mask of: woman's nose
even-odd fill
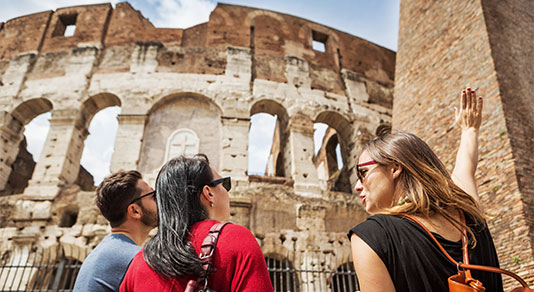
[[[361,192],[363,191],[363,187],[360,180],[358,180],[356,184],[354,189],[356,193],[357,192]]]

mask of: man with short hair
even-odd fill
[[[83,263],[76,280],[74,292],[103,291],[119,291],[120,284],[133,257],[140,250],[143,243],[147,240],[150,230],[157,226],[158,219],[157,214],[157,207],[153,189],[143,180],[139,171],[131,170],[129,171],[120,171],[105,178],[96,191],[96,204],[105,218],[109,221],[112,228],[112,233],[106,236],[88,256]]]

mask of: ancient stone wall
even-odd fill
[[[530,1],[458,1],[454,0],[438,1],[401,1],[400,27],[395,80],[395,99],[393,111],[393,129],[413,132],[427,141],[451,170],[458,144],[459,130],[453,127],[452,106],[458,106],[458,95],[461,89],[470,86],[485,98],[483,116],[483,123],[480,134],[480,152],[477,176],[481,200],[494,240],[502,267],[515,271],[532,284],[534,280],[534,226],[533,159],[533,129],[534,105],[530,96],[534,89],[534,74],[532,64],[534,57],[534,17],[534,3]],[[513,282],[510,278],[503,277],[507,286]]]
[[[111,166],[112,172],[122,169],[140,169],[147,180],[153,184],[159,167],[170,157],[180,151],[199,151],[207,153],[213,164],[223,176],[231,176],[235,186],[231,193],[232,221],[249,227],[259,240],[266,255],[285,257],[290,253],[347,255],[351,252],[345,232],[367,216],[358,199],[350,190],[334,191],[319,182],[314,160],[313,123],[326,123],[337,133],[345,166],[342,172],[351,185],[357,180],[352,168],[363,144],[380,130],[391,126],[392,93],[395,53],[356,37],[300,18],[275,12],[231,5],[219,4],[211,14],[208,22],[186,29],[158,29],[127,3],[118,3],[114,9],[108,4],[75,6],[21,17],[6,21],[0,30],[0,143],[4,152],[0,153],[0,189],[5,189],[19,152],[24,126],[39,114],[51,112],[50,129],[41,155],[23,194],[0,197],[2,206],[7,206],[0,219],[2,239],[0,250],[16,253],[48,249],[58,244],[82,252],[70,254],[80,261],[111,230],[92,202],[95,194],[85,186],[89,178],[80,174],[80,159],[91,120],[98,111],[110,106],[120,106],[119,124]],[[248,137],[251,115],[262,112],[277,115],[280,176],[248,176]],[[312,40],[325,44],[325,52],[313,50]],[[76,26],[73,36],[65,35],[68,26]],[[305,268],[306,263],[293,263]]]

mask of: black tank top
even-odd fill
[[[397,292],[410,291],[449,291],[447,278],[457,273],[457,267],[447,259],[424,229],[410,220],[402,217],[381,214],[371,216],[365,221],[349,231],[348,236],[350,240],[353,233],[357,235],[373,249],[387,268]],[[466,218],[466,222],[473,231],[477,240],[475,249],[469,248],[469,256],[470,264],[474,264],[499,267],[495,247],[487,226],[475,226],[472,221]],[[500,274],[471,270],[472,277],[482,282],[487,291],[503,291],[502,278]],[[433,233],[440,243],[456,261],[462,261],[461,241],[456,242],[448,240],[438,234]],[[353,259],[357,265],[358,259]]]

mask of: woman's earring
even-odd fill
[[[404,196],[403,198],[399,199],[398,204],[400,206],[406,203],[411,202],[410,197],[409,199],[408,195]]]
[[[212,203],[210,203],[210,207],[213,207],[215,205]]]

